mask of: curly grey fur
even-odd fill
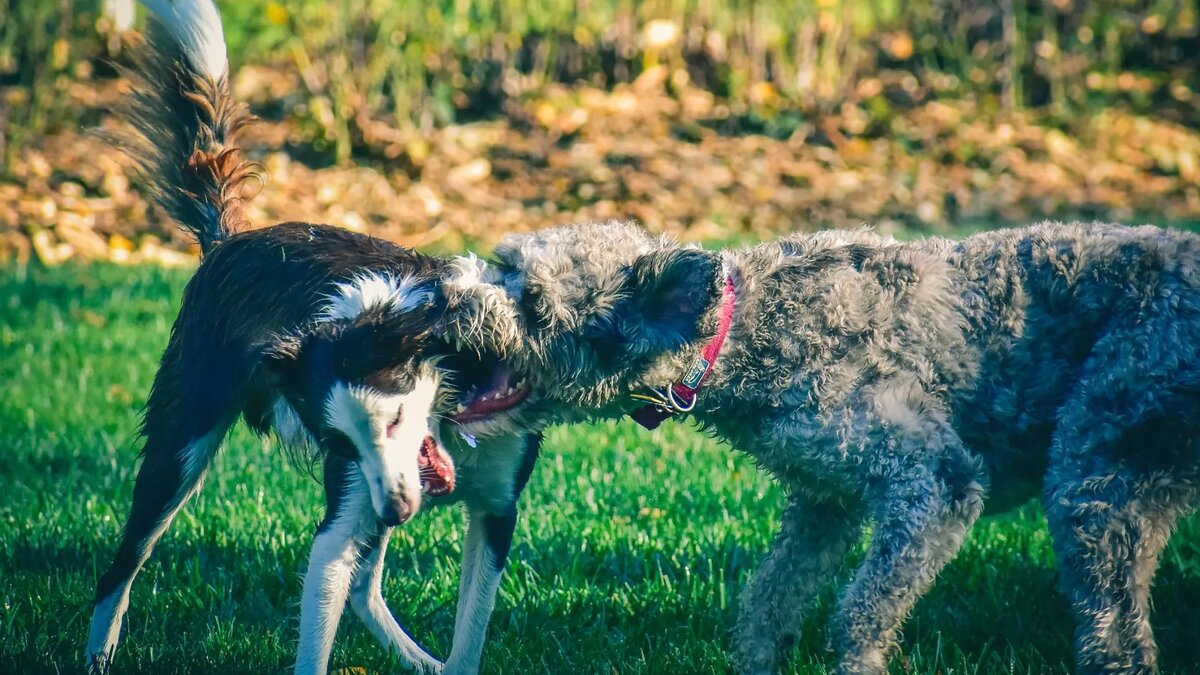
[[[678,381],[715,327],[722,266],[729,270],[738,299],[731,333],[693,412],[694,418],[775,475],[790,491],[781,530],[760,570],[744,590],[735,635],[736,658],[743,673],[775,671],[811,597],[831,580],[867,522],[874,525],[867,555],[843,590],[828,635],[844,673],[883,673],[895,648],[903,619],[960,546],[985,504],[998,511],[1042,493],[1067,595],[1076,615],[1077,662],[1080,673],[1148,673],[1157,670],[1149,618],[1149,583],[1174,523],[1200,503],[1200,458],[1194,442],[1200,418],[1200,237],[1151,227],[1048,223],[953,241],[936,239],[904,244],[866,231],[822,232],[718,254],[680,246],[627,224],[608,221],[510,237],[496,250],[496,264],[469,260],[447,284],[458,339],[507,355],[536,387],[520,418],[527,425],[625,414],[638,405],[627,394]]]

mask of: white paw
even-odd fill
[[[87,675],[106,675],[109,670],[110,662],[109,653],[102,651],[88,654],[85,658],[84,670]]]
[[[440,662],[431,658],[430,660],[421,662],[414,665],[415,670],[420,673],[424,673],[428,675],[439,675],[444,672],[445,666]]]

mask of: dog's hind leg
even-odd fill
[[[1096,345],[1071,397],[1061,406],[1046,473],[1044,495],[1047,519],[1060,570],[1060,583],[1076,618],[1075,644],[1077,671],[1083,675],[1095,673],[1152,673],[1157,671],[1157,652],[1149,618],[1149,588],[1161,553],[1177,520],[1195,508],[1200,494],[1200,455],[1196,438],[1200,408],[1200,359],[1189,337],[1192,332],[1149,315],[1126,322],[1135,330],[1114,330]],[[1163,302],[1176,303],[1177,296],[1163,293]]]
[[[1150,621],[1150,585],[1162,551],[1177,520],[1194,506],[1200,489],[1195,468],[1186,473],[1131,469],[1127,463],[1107,461],[1102,450],[1085,455],[1061,452],[1062,441],[1057,439],[1046,488],[1046,514],[1060,569],[1060,582],[1076,617],[1075,641],[1077,672],[1083,675],[1098,673],[1147,674],[1157,672],[1157,652]]]
[[[512,442],[520,446],[509,451],[495,453],[503,459],[515,462],[514,470],[497,471],[496,475],[512,479],[511,484],[492,484],[465,498],[467,509],[467,534],[463,549],[459,600],[456,615],[454,638],[451,653],[445,665],[445,673],[455,675],[479,672],[488,626],[510,549],[517,518],[517,502],[530,476],[540,450],[541,434],[530,435],[489,441],[494,446]]]
[[[377,548],[382,560],[382,545],[381,526],[371,504],[369,490],[358,467],[351,461],[333,454],[326,456],[324,473],[327,510],[314,539],[302,591],[296,673],[318,675],[326,673],[339,621],[345,608],[352,581],[365,553]]]
[[[360,549],[360,563],[352,578],[350,589],[350,606],[367,628],[385,648],[401,657],[411,667],[422,671],[433,672],[440,669],[440,662],[428,653],[400,626],[387,606],[382,594],[382,573],[387,546],[392,529],[381,525],[379,531],[365,540]]]
[[[743,673],[769,673],[777,671],[786,649],[797,639],[805,610],[817,592],[833,579],[846,554],[862,534],[862,517],[842,504],[808,499],[802,492],[794,492],[789,498],[783,513],[781,527],[766,558],[740,595],[738,620],[734,632],[733,640],[738,670]]]
[[[959,552],[968,530],[983,509],[983,489],[979,481],[980,465],[964,453],[949,428],[933,441],[940,447],[936,453],[930,453],[921,465],[903,467],[879,483],[878,491],[869,491],[874,529],[866,556],[843,593],[830,627],[830,645],[841,655],[840,673],[886,674],[889,656],[895,647],[900,627],[914,603],[932,584],[939,571]]]
[[[144,457],[136,478],[130,515],[112,565],[98,582],[86,654],[86,668],[91,672],[105,672],[118,642],[123,617],[127,609],[132,582],[178,511],[197,490],[231,423],[227,420],[211,425],[206,429],[188,432],[186,426],[196,427],[195,420],[163,419],[158,409],[151,403],[146,417]]]

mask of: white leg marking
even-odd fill
[[[486,533],[484,522],[486,515],[484,511],[468,507],[468,528],[463,550],[462,577],[452,649],[443,671],[448,674],[475,673],[479,671],[488,627],[502,575],[502,569],[498,569],[489,558],[489,550],[485,543]]]
[[[351,584],[350,601],[351,607],[367,628],[385,648],[399,655],[412,668],[426,672],[441,672],[441,663],[422,648],[400,626],[386,604],[381,589],[383,564],[390,535],[389,529],[382,536],[376,547],[363,558]]]
[[[355,468],[346,482],[346,493],[331,526],[316,536],[311,553],[302,593],[298,651],[295,672],[301,674],[322,675],[326,672],[339,620],[344,610],[352,577],[357,564],[358,550],[375,525],[369,494],[360,472]]]
[[[208,467],[219,448],[228,430],[228,423],[220,423],[207,433],[184,448],[182,453],[180,490],[173,504],[168,507],[159,523],[145,538],[142,544],[140,557],[126,582],[115,589],[109,596],[98,601],[93,613],[85,656],[85,668],[90,672],[105,672],[115,652],[119,640],[122,621],[128,607],[130,589],[134,579],[179,510],[199,489]]]
[[[97,603],[93,613],[89,635],[85,666],[87,672],[96,673],[103,673],[107,671],[119,640],[122,621],[128,607],[131,579],[129,583],[117,588],[114,592]]]
[[[166,526],[174,516],[176,510],[200,489],[204,477],[213,459],[219,450],[231,423],[222,422],[204,436],[189,444],[183,451],[183,479],[176,509],[171,512],[162,529],[165,530]]]

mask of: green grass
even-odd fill
[[[626,423],[552,429],[523,505],[513,562],[504,580],[484,659],[487,672],[725,672],[737,593],[763,553],[778,519],[782,493],[751,462],[680,424],[650,434]],[[187,272],[73,265],[55,270],[0,268],[0,603],[0,672],[75,672],[80,662],[95,580],[109,560],[129,501],[137,450],[134,440],[137,416],[178,304]],[[117,672],[281,672],[291,664],[301,569],[322,507],[317,483],[287,464],[278,451],[238,428],[200,496],[179,516],[135,586]],[[1056,588],[1053,558],[1040,511],[1033,507],[983,521],[907,624],[903,658],[893,664],[894,673],[1055,673],[1069,670],[1069,616]],[[384,593],[403,624],[436,654],[445,655],[450,644],[462,533],[458,511],[427,511],[393,538]],[[1156,583],[1156,621],[1166,672],[1194,671],[1199,660],[1200,526],[1193,518],[1172,541]],[[363,666],[374,672],[394,667],[351,615],[345,617],[332,658],[336,667]],[[831,657],[822,649],[831,591],[807,625],[792,671],[821,674]]]

